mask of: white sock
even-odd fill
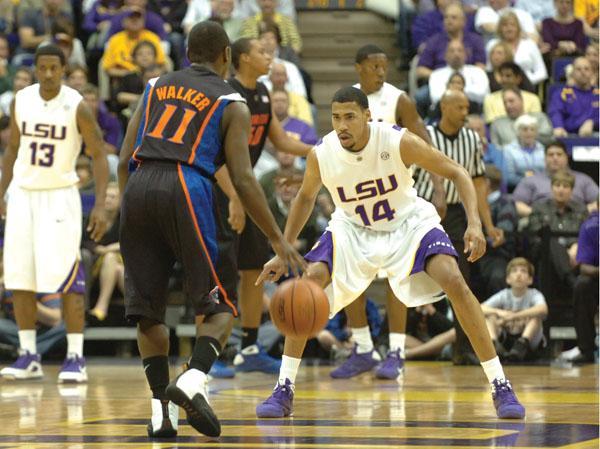
[[[280,369],[279,378],[279,383],[283,385],[285,382],[285,378],[289,379],[292,384],[294,384],[301,360],[300,358],[296,358],[290,357],[283,355]]]
[[[503,381],[506,380],[504,372],[498,356],[485,362],[481,362],[481,365],[485,373],[489,383],[491,384],[495,379],[499,379]]]
[[[68,343],[67,352],[67,356],[74,355],[79,357],[83,357],[83,333],[67,333],[67,345]]]
[[[369,328],[368,326],[358,328],[351,328],[352,334],[353,339],[357,345],[357,353],[360,354],[366,353],[372,351],[374,347]]]
[[[36,337],[36,329],[32,330],[19,330],[18,332],[20,349],[27,351],[32,354],[37,354]]]
[[[395,351],[400,350],[400,356],[403,357],[405,356],[405,347],[406,333],[398,333],[390,332],[389,335],[389,347],[390,351]]]

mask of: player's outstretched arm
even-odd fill
[[[308,154],[306,168],[302,184],[298,193],[292,202],[289,212],[284,233],[285,240],[291,244],[295,241],[308,220],[313,210],[317,196],[322,186],[322,182],[317,158],[314,149]],[[285,271],[285,267],[280,258],[276,257],[266,263],[259,277],[256,282],[258,284],[265,280],[277,281]]]
[[[485,252],[486,242],[481,229],[481,222],[479,216],[476,192],[471,178],[466,169],[450,158],[435,149],[417,136],[406,131],[401,140],[400,147],[401,158],[407,167],[413,164],[450,180],[455,184],[467,214],[468,226],[465,235],[465,252],[469,254],[468,260],[473,262],[480,258]]]
[[[123,195],[129,175],[129,162],[134,152],[134,147],[137,133],[141,122],[143,105],[143,101],[140,100],[128,124],[126,132],[119,155],[118,175],[118,179],[120,194]]]
[[[396,108],[396,122],[421,138],[427,143],[431,145],[431,140],[422,119],[417,111],[415,103],[407,94],[401,94],[398,98]],[[444,219],[447,209],[446,194],[441,177],[431,172],[429,173],[433,184],[433,190],[432,202],[441,218]]]
[[[105,199],[109,176],[108,162],[107,160],[102,133],[95,117],[86,103],[82,100],[77,107],[77,124],[84,141],[86,154],[92,158],[92,163],[93,175],[95,183],[95,201],[94,206],[90,214],[87,230],[94,241],[99,241],[105,233],[107,229],[107,219],[105,211]]]
[[[6,215],[6,208],[5,195],[8,187],[12,181],[14,164],[16,160],[20,143],[20,130],[16,122],[15,115],[15,102],[13,98],[10,108],[11,112],[10,119],[10,138],[4,155],[2,169],[2,174],[0,182],[0,213],[3,219]]]
[[[276,254],[282,258],[294,274],[298,274],[306,265],[304,260],[290,244],[284,240],[280,230],[273,216],[270,211],[262,188],[257,181],[253,173],[250,161],[248,145],[248,132],[250,128],[250,113],[245,103],[233,102],[225,108],[222,123],[222,132],[224,136],[224,148],[226,163],[232,182],[247,212],[255,223],[268,238]]]
[[[269,126],[269,138],[275,147],[277,151],[279,151],[296,155],[306,157],[311,150],[312,146],[297,140],[295,140],[288,136],[274,113],[272,115],[272,119]]]

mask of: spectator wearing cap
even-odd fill
[[[512,87],[502,90],[502,96],[504,105],[507,115],[499,118],[493,121],[490,127],[490,138],[493,143],[500,146],[504,146],[514,141],[517,137],[514,125],[516,120],[525,114],[522,92],[517,87]],[[553,130],[552,125],[547,115],[542,112],[528,113],[537,120],[538,126],[538,139],[544,144],[548,144],[552,139]]]
[[[514,126],[516,131],[517,139],[504,147],[504,154],[506,167],[507,183],[509,190],[512,191],[522,178],[544,170],[544,146],[537,140],[538,136],[538,124],[536,118],[526,114],[518,118],[515,122]]]
[[[110,38],[106,47],[102,63],[103,68],[111,77],[122,77],[131,72],[136,71],[136,66],[133,60],[133,50],[141,41],[148,41],[156,48],[156,63],[162,65],[167,61],[158,35],[144,28],[144,14],[142,10],[134,8],[128,11],[123,17],[123,21],[124,31],[119,32]]]
[[[110,26],[106,34],[106,40],[110,39],[115,34],[125,29],[124,18],[133,10],[137,10],[142,12],[143,22],[143,28],[156,34],[161,41],[167,41],[168,37],[167,27],[165,27],[165,23],[161,16],[152,11],[147,11],[147,0],[125,0],[124,5],[121,12],[112,16],[110,20]]]
[[[574,185],[572,191],[572,196],[573,200],[586,205],[590,211],[598,208],[598,185],[587,175],[581,172],[576,171],[569,169],[569,161],[567,151],[565,144],[559,141],[554,141],[547,145],[545,149],[545,169],[521,180],[514,191],[513,196],[516,202],[516,206],[520,216],[525,217],[531,214],[533,204],[540,201],[551,199],[552,195],[551,178],[553,174],[561,170],[569,171],[574,176]]]
[[[591,136],[594,132],[598,132],[599,118],[599,90],[597,86],[592,86],[592,68],[590,62],[584,57],[579,57],[574,61],[572,76],[574,85],[566,85],[561,89],[557,89],[551,99],[548,108],[548,113],[554,127],[554,136],[561,138],[573,133],[582,136]]]

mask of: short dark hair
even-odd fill
[[[251,42],[256,39],[252,38],[241,38],[237,40],[232,44],[232,62],[234,69],[238,70],[240,65],[240,59],[242,54],[248,54],[251,49]]]
[[[368,109],[369,105],[367,96],[361,90],[351,86],[339,89],[333,96],[332,103],[336,102],[343,103],[354,102],[362,109]]]
[[[221,25],[212,21],[203,21],[196,24],[191,30],[188,37],[188,55],[191,63],[210,63],[215,62],[222,53],[230,44],[227,34]]]
[[[281,45],[282,40],[281,36],[281,32],[279,27],[274,21],[268,20],[270,21],[261,21],[258,25],[258,35],[260,38],[263,34],[271,32],[275,35],[278,45]]]
[[[519,65],[511,61],[504,61],[499,67],[499,71],[501,72],[504,70],[508,70],[512,71],[515,75],[522,76],[523,76],[523,72]]]
[[[136,44],[131,53],[132,57],[133,55],[134,57],[139,50],[140,49],[144,47],[148,47],[151,48],[154,54],[155,58],[157,57],[157,50],[154,44],[151,42],[147,40],[142,40]]]
[[[565,155],[568,155],[567,147],[566,146],[563,142],[558,140],[554,140],[546,145],[545,149],[545,153],[546,155],[550,147],[557,147],[561,148]]]
[[[47,44],[38,46],[35,52],[34,59],[34,63],[37,64],[38,58],[42,56],[55,56],[59,57],[62,66],[66,66],[66,59],[64,54],[62,50],[57,46],[53,44]]]
[[[358,49],[355,58],[355,62],[358,64],[362,63],[366,59],[370,56],[376,54],[386,54],[384,50],[377,46],[373,44],[368,44]]]

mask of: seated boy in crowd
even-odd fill
[[[509,287],[495,294],[482,304],[482,309],[486,317],[487,326],[499,356],[509,361],[522,361],[529,355],[530,351],[536,351],[543,343],[543,331],[542,322],[548,313],[548,308],[543,294],[534,288],[530,288],[533,282],[534,266],[526,258],[516,257],[509,262],[506,272],[506,281]]]

